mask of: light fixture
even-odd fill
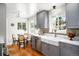
[[[53,9],[56,9],[56,6],[54,4]]]

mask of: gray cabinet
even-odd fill
[[[37,27],[40,28],[48,28],[49,26],[49,12],[45,10],[38,12],[36,16],[37,18]]]
[[[66,4],[66,17],[67,27],[70,28],[79,28],[79,3],[73,3],[75,4],[71,3],[67,3],[69,4]]]
[[[43,42],[42,43],[42,52],[43,54],[48,56],[48,54],[49,48],[47,43]]]
[[[44,55],[51,56],[58,56],[59,54],[59,47],[58,46],[54,46],[50,44],[43,42],[42,43],[42,52]]]
[[[32,44],[32,48],[35,49],[35,37],[33,36],[31,36]]]
[[[49,46],[48,56],[59,56],[59,48],[60,47],[56,46],[49,44],[48,48]]]
[[[36,50],[40,52],[41,52],[41,41],[40,37],[36,37],[36,42],[35,40],[36,44]]]
[[[34,36],[30,37],[32,38],[32,48],[40,52],[41,52],[41,41],[40,37]]]
[[[79,46],[74,45],[66,43],[61,42],[59,43],[60,47],[60,56],[79,56]]]

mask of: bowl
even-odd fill
[[[73,32],[67,32],[67,36],[71,39],[70,40],[74,40],[72,38],[76,37],[75,36],[75,33]]]

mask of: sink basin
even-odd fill
[[[64,40],[68,38],[66,37],[61,37],[63,36],[55,37],[54,36],[54,35],[47,34],[49,35],[45,35],[41,37],[41,41],[45,42],[49,44],[51,44],[55,46],[59,46],[59,42],[63,40],[66,41]]]
[[[42,36],[41,41],[42,41],[55,46],[59,46],[59,40],[53,37],[47,37],[43,38]]]

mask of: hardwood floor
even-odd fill
[[[33,49],[32,48],[30,43],[25,49],[23,48],[18,49],[20,48],[16,45],[10,46],[8,46],[9,50],[9,55],[12,56],[44,56],[44,55],[37,51]]]

